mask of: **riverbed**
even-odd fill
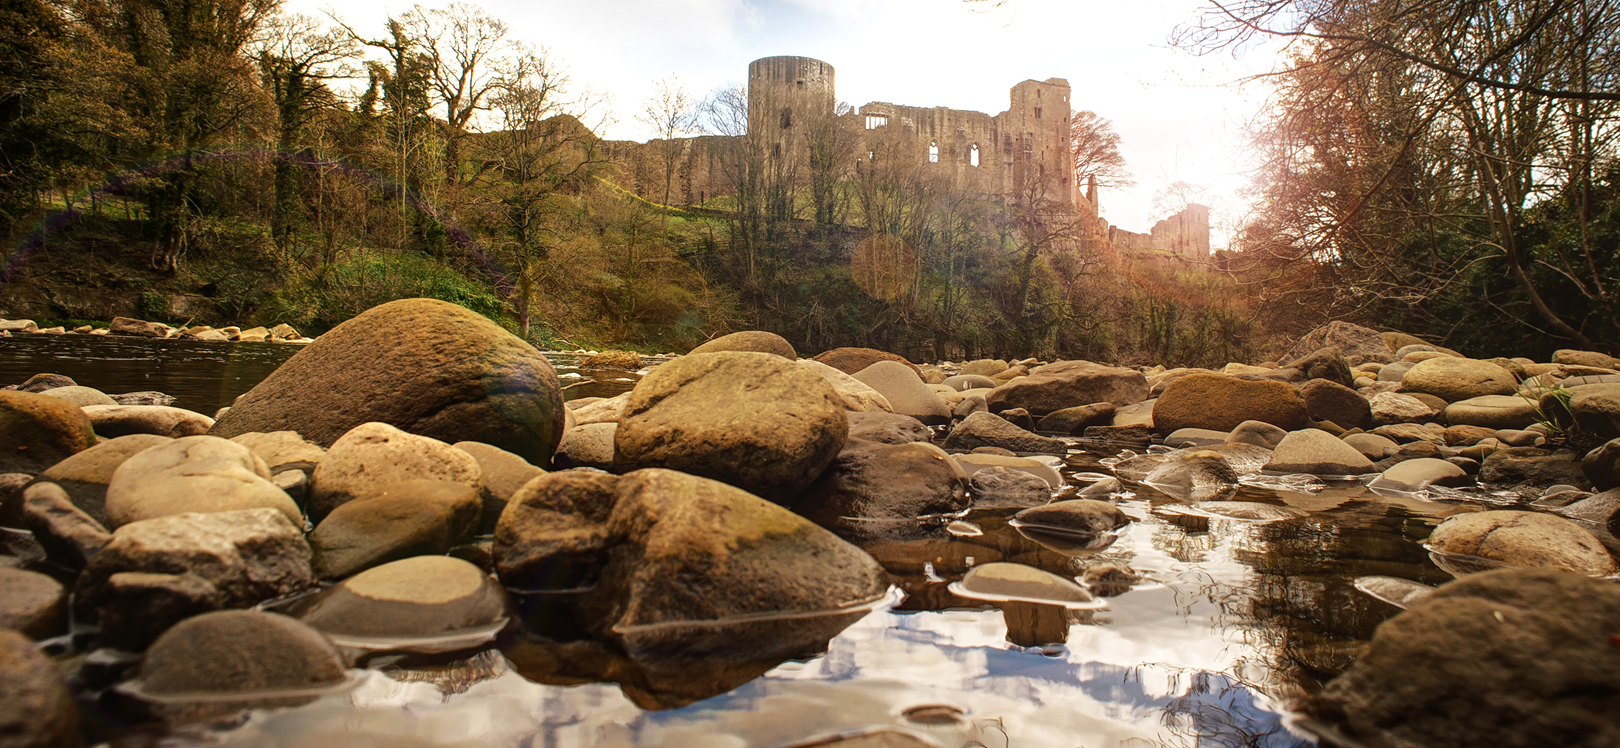
[[[570,677],[513,639],[470,659],[427,664],[381,661],[360,676],[359,687],[297,708],[255,711],[238,724],[163,738],[166,745],[228,745],[681,746],[789,746],[808,739],[889,726],[904,728],[950,748],[1099,748],[1103,746],[1315,746],[1292,709],[1353,660],[1359,644],[1398,609],[1355,590],[1355,578],[1381,574],[1435,586],[1452,578],[1433,563],[1421,543],[1439,521],[1468,503],[1382,498],[1354,481],[1302,487],[1263,482],[1242,486],[1232,499],[1288,509],[1261,521],[1177,513],[1182,500],[1133,484],[1118,505],[1135,520],[1106,546],[1078,548],[1009,525],[1010,510],[976,509],[950,523],[861,543],[889,570],[895,583],[887,598],[831,640],[822,656],[763,665],[742,675],[693,670],[690,684],[669,694]],[[228,404],[299,349],[292,345],[32,336],[0,340],[0,382],[15,383],[47,370],[111,393],[155,389],[177,397],[175,405],[206,413]],[[1011,561],[1072,578],[1100,563],[1131,567],[1144,579],[1089,611],[1017,601],[990,603],[958,596],[951,589],[974,565]],[[1060,497],[1108,473],[1111,460],[1146,447],[1071,439]],[[634,373],[580,370],[577,354],[549,354],[570,397],[616,394],[634,386]]]

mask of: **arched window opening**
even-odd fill
[[[976,143],[971,146],[969,153],[969,161],[971,166],[978,167],[980,163],[980,156],[979,147]]]
[[[931,141],[928,150],[928,161],[931,163],[937,163],[939,160],[939,149],[936,142]]]
[[[782,129],[789,129],[792,125],[792,113],[791,108],[783,108],[780,117],[780,125]]]

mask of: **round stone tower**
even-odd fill
[[[834,67],[824,62],[806,57],[780,56],[759,59],[750,63],[748,81],[749,129],[752,134],[775,134],[788,135],[813,119],[832,115],[835,106]],[[797,138],[783,137],[780,141],[786,143]]]

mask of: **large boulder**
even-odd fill
[[[404,432],[385,423],[366,423],[356,427],[336,441],[325,455],[311,477],[309,511],[311,518],[318,521],[346,502],[378,495],[386,486],[405,480],[442,480],[460,483],[478,491],[481,485],[482,474],[479,462],[471,455],[439,440]]]
[[[267,465],[246,447],[218,437],[199,435],[170,440],[137,452],[117,466],[107,484],[104,507],[107,527],[115,529],[128,523],[186,513],[224,512],[263,507],[281,512],[293,523],[302,524],[302,511],[286,492],[273,483]]]
[[[1620,647],[1614,645],[1613,632],[1620,629],[1620,586],[1574,574],[1548,570],[1506,569],[1472,575],[1447,585],[1379,626],[1364,654],[1345,672],[1326,686],[1316,703],[1317,716],[1338,724],[1366,745],[1393,746],[1531,748],[1546,746],[1593,748],[1620,745]]]
[[[888,573],[865,552],[788,510],[723,483],[668,470],[649,469],[618,476],[580,471],[554,472],[528,483],[503,515],[496,531],[494,553],[502,583],[515,589],[589,589],[563,599],[580,625],[597,637],[617,642],[633,653],[668,646],[687,654],[703,651],[704,623],[781,614],[804,616],[837,612],[879,599],[888,588]],[[737,643],[728,631],[714,646],[722,650]]]
[[[908,522],[925,515],[949,514],[967,509],[971,505],[967,494],[968,476],[961,467],[938,447],[925,442],[889,444],[852,439],[816,481],[801,494],[793,505],[795,511],[823,526],[844,531],[857,531],[860,523],[852,525],[849,520],[884,520]]]
[[[74,606],[79,615],[101,620],[104,638],[114,645],[138,650],[174,623],[201,612],[231,608],[245,608],[274,597],[306,589],[313,581],[310,563],[311,551],[300,529],[275,510],[261,508],[209,514],[183,514],[135,522],[119,528],[105,548],[91,558],[76,582]]]
[[[0,473],[23,473],[34,475],[67,458],[95,445],[96,437],[89,419],[80,408],[65,400],[42,394],[18,391],[0,391]]]
[[[1152,417],[1155,429],[1163,433],[1170,433],[1183,428],[1199,428],[1229,432],[1244,421],[1261,421],[1291,431],[1303,428],[1310,422],[1307,404],[1292,385],[1280,382],[1253,382],[1212,374],[1193,374],[1178,379],[1170,384],[1154,406]]]
[[[1061,361],[1036,368],[1027,376],[1016,379],[991,391],[985,398],[992,412],[1022,407],[1035,416],[1044,416],[1063,409],[1105,402],[1120,407],[1142,402],[1149,397],[1149,387],[1142,374],[1132,369],[1105,366],[1087,361]]]
[[[894,413],[910,416],[930,424],[942,424],[948,422],[952,414],[952,406],[901,363],[881,359],[851,376],[884,396]]]
[[[1264,470],[1275,473],[1326,475],[1357,475],[1373,472],[1373,464],[1359,450],[1329,433],[1316,429],[1305,429],[1291,432],[1279,442]]]
[[[797,354],[793,346],[784,338],[777,334],[763,331],[741,331],[716,338],[702,344],[691,350],[688,355],[721,352],[752,352],[773,354],[792,361],[797,359]]]
[[[847,374],[853,375],[880,361],[893,361],[904,365],[913,371],[921,380],[922,374],[921,369],[903,357],[896,354],[869,348],[845,347],[827,351],[815,356],[814,360],[832,367]]]
[[[0,683],[5,683],[5,698],[0,700],[0,744],[8,748],[75,748],[81,745],[78,708],[56,663],[38,651],[33,642],[14,631],[0,629]]]
[[[514,453],[537,465],[547,463],[564,430],[563,399],[554,370],[538,350],[476,313],[456,305],[431,299],[406,299],[379,305],[349,320],[310,343],[234,403],[209,432],[227,438],[250,432],[295,431],[317,444],[328,447],[359,424],[379,422],[448,443],[466,440],[488,443]]]
[[[1482,558],[1512,566],[1563,570],[1593,576],[1612,574],[1616,569],[1615,561],[1597,538],[1569,519],[1546,513],[1510,510],[1491,510],[1454,516],[1437,527],[1426,542],[1429,548],[1443,553]]]
[[[846,439],[849,426],[841,397],[821,376],[776,355],[746,352],[725,352],[684,357],[652,369],[633,389],[615,435],[615,465],[624,472],[657,466],[721,480],[767,498],[784,499],[810,483],[833,460]]]
[[[1067,445],[1063,440],[1036,435],[989,412],[976,412],[961,421],[948,435],[943,444],[946,449],[972,450],[979,447],[997,447],[1015,452],[1030,452],[1062,455],[1066,453]]]
[[[1294,343],[1279,361],[1282,366],[1292,366],[1295,361],[1304,358],[1325,347],[1333,346],[1351,367],[1367,363],[1389,363],[1395,360],[1391,350],[1381,333],[1368,328],[1341,321],[1332,321],[1311,331]]]
[[[1452,403],[1486,395],[1511,395],[1517,390],[1512,373],[1495,364],[1479,360],[1442,356],[1421,361],[1413,365],[1401,378],[1402,389],[1414,392],[1431,394]]]

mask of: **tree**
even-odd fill
[[[460,148],[477,113],[489,110],[489,98],[498,92],[503,69],[510,76],[512,63],[525,59],[507,39],[508,27],[478,6],[457,2],[444,9],[427,10],[418,6],[404,16],[414,36],[420,38],[431,61],[431,87],[444,107],[444,162],[447,182],[452,185],[460,183],[462,166]]]
[[[637,115],[637,119],[651,128],[659,141],[658,146],[664,177],[664,190],[663,205],[669,205],[674,172],[685,143],[678,139],[697,132],[699,115],[696,104],[687,93],[684,86],[674,75],[656,81],[653,95],[643,102],[642,111]]]
[[[1120,136],[1114,129],[1111,121],[1087,110],[1073,112],[1070,124],[1071,144],[1076,184],[1086,184],[1088,179],[1095,178],[1100,187],[1129,187],[1135,184],[1128,171],[1123,156],[1119,153]]]
[[[400,185],[396,196],[402,245],[410,213],[410,196],[421,194],[424,184],[422,149],[425,145],[423,137],[428,128],[427,113],[431,105],[430,92],[434,64],[432,56],[423,49],[422,39],[412,34],[407,18],[388,17],[385,24],[386,36],[367,39],[345,24],[339,23],[352,39],[365,46],[380,50],[386,55],[386,64],[367,60],[368,90],[362,100],[363,108],[368,108],[366,100],[381,100],[390,137],[392,169]],[[412,232],[418,241],[425,241],[428,233],[427,217],[415,210]]]
[[[339,30],[325,30],[312,16],[277,16],[271,20],[255,54],[264,88],[270,93],[276,114],[276,157],[274,171],[274,199],[271,222],[272,237],[283,253],[288,252],[297,205],[301,166],[293,153],[305,144],[302,137],[305,126],[322,110],[336,105],[338,99],[326,85],[329,80],[352,77],[355,72],[347,63],[358,55],[358,47],[352,36]]]

